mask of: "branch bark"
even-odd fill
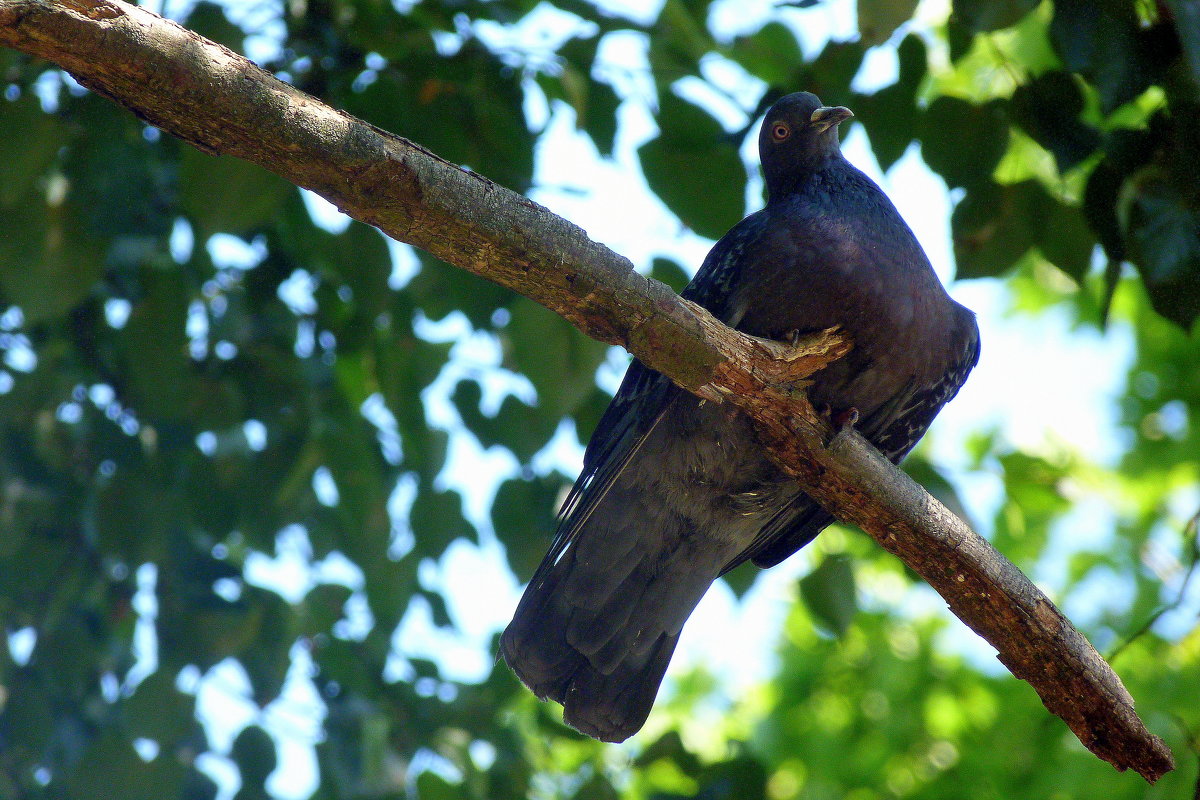
[[[347,214],[457,266],[523,294],[568,319],[588,336],[626,349],[691,392],[737,405],[756,422],[761,438],[782,467],[839,519],[859,526],[928,581],[959,618],[993,645],[1011,673],[1031,684],[1049,710],[1062,718],[1088,748],[1120,770],[1131,768],[1151,783],[1175,766],[1169,748],[1145,728],[1119,678],[1085,639],[1019,570],[855,433],[833,435],[794,383],[847,351],[851,344],[834,332],[791,350],[735,332],[657,282],[637,274],[629,261],[590,239],[584,231],[533,202],[407,141],[338,111],[280,81],[242,57],[144,9],[113,0],[0,0],[0,44],[52,61],[70,72],[81,84],[125,106],[146,121],[208,152],[246,158],[326,198]]]

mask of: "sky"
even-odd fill
[[[1073,330],[1065,315],[1013,316],[1005,289],[997,282],[985,280],[950,284],[951,295],[977,312],[983,339],[983,358],[958,398],[941,414],[931,434],[931,460],[957,484],[976,521],[989,519],[1001,494],[999,476],[967,471],[963,440],[971,432],[993,426],[1011,444],[1035,451],[1060,445],[1107,463],[1119,450],[1111,438],[1097,435],[1116,426],[1115,398],[1134,352],[1130,332],[1117,323],[1104,332]],[[614,158],[601,159],[589,139],[575,131],[573,113],[566,105],[548,105],[531,80],[525,110],[532,126],[546,129],[539,139],[533,199],[583,227],[594,238],[641,265],[662,254],[694,271],[712,243],[686,231],[647,188],[637,163],[636,148],[655,134],[644,41],[635,34],[611,34],[600,51],[598,71],[609,76],[624,98]],[[433,584],[456,587],[446,598],[459,632],[439,631],[416,604],[395,637],[398,652],[437,660],[447,678],[470,681],[484,677],[495,662],[488,643],[508,620],[521,589],[507,569],[486,514],[493,490],[516,467],[511,455],[498,449],[486,453],[459,425],[447,396],[462,371],[500,366],[500,348],[491,336],[471,333],[461,317],[424,327],[423,335],[455,341],[455,361],[425,394],[432,421],[451,430],[451,456],[440,480],[465,492],[468,516],[481,531],[483,545],[456,542],[438,565],[429,565],[422,577]],[[250,699],[250,686],[241,667],[230,661],[204,674],[184,674],[179,684],[197,694],[197,710],[215,746],[201,763],[222,785],[222,800],[237,790],[237,772],[223,755],[243,725],[260,721],[279,745],[280,764],[267,786],[282,798],[307,797],[317,781],[314,753],[324,709],[309,678],[312,664],[299,646],[284,694],[261,715]],[[740,605],[722,583],[709,592],[687,626],[667,680],[701,663],[716,674],[732,695],[770,674],[780,624],[795,595],[795,580],[812,566],[811,555],[803,553],[764,574]],[[862,127],[853,123],[843,130],[846,156],[884,187],[916,234],[945,282],[954,274],[948,222],[954,198],[922,162],[916,145],[885,175],[878,170]],[[249,582],[274,588],[286,597],[299,598],[315,581],[336,580],[361,589],[358,568],[335,556],[313,568],[302,530],[282,531],[276,554],[255,556],[245,566]],[[739,102],[712,92],[696,80],[681,82],[677,90],[713,109],[730,129],[743,126],[764,87],[737,67],[717,59],[705,64],[705,78]],[[783,9],[810,59],[827,41],[856,35],[854,0],[829,0],[809,9]],[[514,30],[483,26],[479,35],[525,48],[553,43],[576,23],[544,5]],[[722,37],[756,29],[775,8],[769,0],[717,0],[710,17]],[[583,453],[572,428],[565,425],[537,462],[538,469],[577,473]],[[865,602],[903,603],[920,613],[942,608],[936,595],[885,584],[863,586]],[[897,69],[893,44],[872,50],[855,87],[865,92],[892,82]],[[959,624],[947,634],[951,645],[995,669],[990,649]],[[255,262],[250,247],[228,237],[207,244],[219,262]],[[266,32],[247,41],[250,57],[263,57],[275,46],[269,18],[246,19]],[[610,0],[605,5],[649,22],[662,3]],[[328,204],[310,195],[306,199],[316,219],[335,230],[347,223]],[[597,377],[603,387],[615,389],[627,359],[617,350]],[[289,303],[301,308],[311,300],[311,286],[300,276],[283,290]],[[950,0],[922,0],[916,18],[936,22],[944,18]],[[145,621],[152,620],[154,576],[150,567],[137,601]],[[413,270],[411,255],[396,245],[396,286]],[[369,624],[360,594],[346,623],[349,628]],[[496,377],[493,391],[531,392],[522,382]],[[270,4],[226,2],[236,19]],[[1037,578],[1052,590],[1059,577],[1049,565]],[[757,176],[746,191],[749,203],[762,194]],[[752,136],[743,154],[749,166],[757,163]],[[392,665],[398,678],[406,674],[402,657]],[[405,506],[404,487],[397,491],[396,508]],[[317,491],[331,492],[318,475]]]

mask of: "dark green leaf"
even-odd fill
[[[26,93],[13,102],[0,99],[0,115],[3,119],[4,135],[0,137],[0,208],[14,204],[27,195],[31,197],[35,181],[44,174],[62,145],[64,131],[56,118],[43,112],[40,103],[34,94]]]
[[[682,267],[673,260],[662,257],[654,257],[649,276],[666,284],[677,293],[682,291],[690,279]]]
[[[183,208],[195,226],[201,241],[218,231],[241,235],[273,221],[288,194],[296,190],[292,185],[261,167],[230,156],[210,156],[192,148],[184,148],[181,158],[179,183]]]
[[[1037,0],[954,0],[952,4],[952,15],[968,29],[974,32],[986,32],[1009,27],[1015,24],[1038,4]]]
[[[1190,0],[1166,0],[1166,4],[1173,14],[1175,27],[1182,45],[1184,55],[1195,79],[1200,81],[1200,5]]]
[[[662,96],[658,118],[661,131],[658,137],[645,144],[638,150],[643,172],[650,187],[683,223],[701,235],[714,239],[718,238],[741,219],[745,210],[745,187],[747,176],[735,143],[709,114],[691,103],[668,93]]]
[[[1095,86],[1100,98],[1101,111],[1106,114],[1135,98],[1161,77],[1162,72],[1178,53],[1179,41],[1170,27],[1162,24],[1148,29],[1140,23],[1134,4],[1120,0],[1058,0],[1054,5],[1054,14],[1050,27],[1051,41],[1067,68],[1081,74]]]
[[[557,507],[566,485],[560,475],[552,474],[544,478],[506,480],[499,488],[492,507],[492,521],[497,535],[505,545],[509,564],[519,581],[528,581],[548,548],[555,530]]]
[[[516,296],[513,292],[494,283],[447,264],[439,259],[422,251],[417,252],[422,268],[404,290],[411,294],[412,300],[430,319],[439,320],[456,310],[463,312],[475,327],[490,327],[496,309],[508,306]]]
[[[1200,312],[1200,209],[1190,206],[1186,198],[1157,171],[1150,169],[1137,176],[1132,182],[1126,236],[1130,257],[1140,272],[1155,310],[1188,330]]]
[[[415,540],[414,552],[421,557],[439,559],[449,544],[459,538],[475,538],[474,528],[462,515],[462,497],[455,491],[435,491],[427,488],[418,494],[410,513],[410,523]]]
[[[855,98],[852,109],[858,120],[866,127],[876,159],[883,170],[889,169],[905,152],[916,135],[920,116],[916,103],[917,90],[926,73],[927,61],[925,45],[918,36],[910,34],[903,39],[898,48],[899,74],[897,81],[872,95]]]
[[[159,669],[143,680],[134,693],[123,705],[129,731],[132,736],[155,740],[165,747],[172,748],[191,732],[197,723],[194,716],[195,698],[178,690],[175,684],[176,676],[167,670]]]
[[[1007,148],[1008,140],[1008,123],[1004,112],[1005,102],[998,100],[991,101],[979,107],[959,98],[944,95],[937,98],[929,107],[921,120],[920,131],[923,158],[928,165],[942,176],[950,186],[969,187],[989,179]]]
[[[552,417],[559,417],[573,412],[592,392],[595,372],[606,353],[606,348],[601,344],[584,336],[562,318],[529,300],[521,299],[512,305],[512,317],[502,332],[507,364],[526,375],[537,390],[539,408]]]
[[[20,306],[29,324],[57,319],[81,302],[93,289],[102,272],[105,241],[86,233],[80,223],[80,212],[73,202],[49,204],[41,191],[34,191],[22,201],[0,211],[5,220],[5,233],[0,238],[0,294],[6,302]]]
[[[817,623],[828,632],[840,637],[848,630],[857,612],[856,587],[850,557],[844,554],[834,554],[826,557],[818,567],[800,580],[801,596]]]
[[[1026,201],[1040,190],[1026,184],[1021,188],[985,183],[971,189],[955,208],[952,217],[953,242],[957,269],[956,274],[959,279],[997,276],[1011,268],[1028,250],[1034,243]]]
[[[134,305],[125,328],[120,332],[129,380],[125,400],[141,415],[175,421],[185,420],[191,409],[191,402],[198,396],[194,390],[192,364],[188,353],[185,333],[188,299],[179,271],[144,270],[141,277],[144,294]]]
[[[1100,132],[1080,119],[1084,106],[1083,94],[1075,79],[1068,72],[1054,71],[1042,75],[1016,89],[1010,107],[1013,118],[1034,140],[1054,154],[1060,173],[1065,172],[1078,164],[1094,152],[1100,143]]]
[[[261,787],[269,775],[277,768],[277,757],[274,743],[265,730],[255,724],[244,728],[234,741],[231,750],[231,754],[239,766],[243,782],[254,786]]]
[[[221,5],[205,0],[201,0],[189,12],[185,23],[189,29],[238,53],[242,53],[246,33],[227,18]]]
[[[102,735],[90,744],[81,759],[66,777],[66,795],[74,800],[139,800],[177,795],[179,787],[184,777],[184,769],[178,760],[169,756],[157,758],[148,764],[139,757],[128,740],[114,731]]]

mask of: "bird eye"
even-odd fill
[[[781,142],[788,138],[791,134],[791,128],[787,125],[783,123],[776,123],[772,128],[772,136],[775,142]]]

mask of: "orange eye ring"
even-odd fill
[[[772,126],[771,133],[772,137],[775,142],[781,142],[785,140],[791,135],[792,131],[790,127],[784,123],[777,123]]]

